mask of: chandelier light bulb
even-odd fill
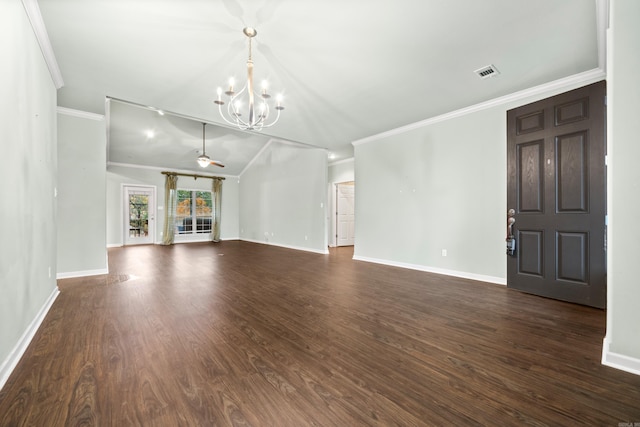
[[[235,81],[233,77],[230,77],[229,80],[229,88],[225,93],[227,96],[232,97],[234,94],[234,87]]]

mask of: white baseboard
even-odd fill
[[[106,248],[114,248],[123,247],[123,244],[121,243],[110,243],[112,244],[107,244]]]
[[[108,274],[108,268],[103,269],[91,270],[73,272],[69,272],[57,273],[56,278],[59,279],[63,279],[81,277],[94,276],[99,275]]]
[[[209,243],[213,242],[213,241],[209,239],[204,239],[206,240],[192,240],[174,241],[174,245],[178,244],[199,243]],[[238,237],[232,237],[228,238],[220,239],[221,243],[223,241],[240,240],[240,238]],[[153,243],[156,245],[163,245],[165,244],[161,241]]]
[[[602,364],[610,367],[628,372],[636,375],[640,375],[640,359],[635,358],[610,351],[610,342],[609,338],[605,336],[603,343],[603,347]]]
[[[30,324],[7,357],[0,366],[0,391],[5,384],[31,342],[45,317],[59,294],[59,290],[56,286],[55,288]]]
[[[353,259],[355,260],[368,262],[403,268],[450,276],[473,280],[487,282],[502,285],[506,285],[506,278],[482,275],[471,273],[432,267],[407,263],[393,261],[381,259],[358,256],[354,255]]]
[[[275,246],[290,249],[303,251],[316,253],[325,255],[329,253],[328,248],[323,251],[304,247],[295,246],[279,244],[275,243],[256,240],[241,238],[240,240],[248,242],[261,244]]]

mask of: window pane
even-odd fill
[[[182,190],[178,190],[177,198],[176,215],[175,221],[177,234],[186,234],[192,232],[192,213],[191,204],[192,194],[190,191]]]
[[[202,234],[211,233],[212,227],[212,219],[213,205],[211,192],[207,191],[200,191],[178,190],[177,198],[176,217],[175,221],[176,227],[176,234]]]
[[[198,191],[195,195],[196,213],[196,220],[197,224],[196,231],[198,233],[211,233],[211,225],[212,204],[211,193],[209,192]]]
[[[130,237],[139,236],[148,236],[148,196],[139,194],[130,194],[129,199],[129,231]]]

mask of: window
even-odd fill
[[[212,216],[213,208],[211,192],[207,191],[183,190],[178,188],[177,193],[177,202],[175,222],[176,226],[175,235],[186,235],[207,234],[212,232]]]

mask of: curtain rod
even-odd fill
[[[206,175],[190,174],[182,173],[166,171],[162,171],[161,174],[168,175],[172,175],[183,176],[192,177],[195,179],[200,178],[204,178],[218,180],[223,180],[227,179],[225,177],[205,176]]]

